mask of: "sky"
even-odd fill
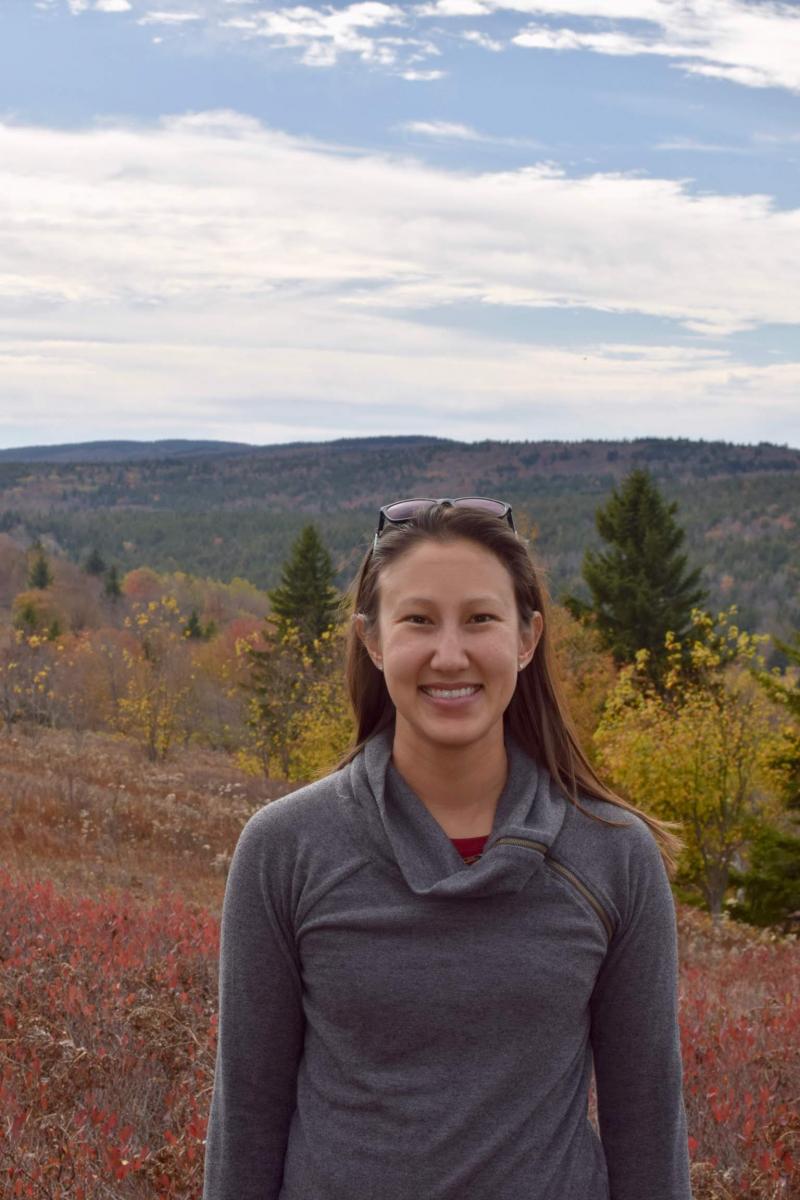
[[[258,0],[2,0],[0,7],[0,447],[124,438],[213,438],[261,444],[383,434],[428,434],[464,440],[679,437],[800,445],[800,4],[734,0],[461,0],[265,5]]]

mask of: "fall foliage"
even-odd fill
[[[654,687],[647,669],[648,650],[639,650],[633,663],[623,668],[609,697],[594,737],[602,765],[635,804],[664,819],[682,821],[685,847],[680,878],[698,887],[712,915],[719,918],[731,867],[762,825],[780,819],[782,807],[777,797],[783,780],[775,763],[778,748],[788,731],[787,722],[748,668],[764,665],[757,648],[766,638],[748,634],[732,623],[735,605],[719,614],[716,627],[709,615],[695,608],[692,613],[692,630],[683,644],[668,632],[665,641],[666,670],[662,690]]]

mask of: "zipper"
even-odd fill
[[[612,921],[602,904],[572,871],[549,855],[547,844],[530,839],[510,836],[506,836],[498,839],[493,845],[509,844],[527,847],[538,850],[544,853],[546,863],[571,882],[574,887],[585,897],[593,907],[606,930],[609,940],[612,940],[614,930]]]

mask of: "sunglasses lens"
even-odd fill
[[[508,508],[506,503],[488,498],[480,497],[465,497],[455,501],[456,505],[484,511],[500,516],[504,516]]]
[[[399,522],[410,520],[416,513],[422,509],[428,508],[435,504],[435,500],[417,499],[401,501],[388,505],[383,510],[387,519],[393,522]]]

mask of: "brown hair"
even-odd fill
[[[684,841],[670,830],[682,828],[678,822],[660,820],[636,807],[604,785],[582,750],[568,708],[548,635],[550,598],[525,540],[515,534],[505,520],[478,510],[438,504],[422,511],[402,526],[387,526],[365,557],[347,595],[354,614],[362,614],[369,630],[378,620],[380,574],[386,566],[424,541],[450,542],[459,539],[469,539],[493,553],[507,569],[512,580],[520,620],[527,624],[535,610],[542,614],[544,625],[533,658],[518,676],[516,689],[504,715],[505,729],[538,764],[543,764],[570,801],[587,817],[612,826],[626,825],[583,810],[577,796],[579,787],[586,794],[636,814],[648,825],[658,844],[668,875],[673,876]],[[336,766],[338,770],[351,761],[361,750],[368,739],[394,721],[395,710],[382,673],[375,667],[351,619],[346,648],[346,682],[357,722],[353,744]]]

